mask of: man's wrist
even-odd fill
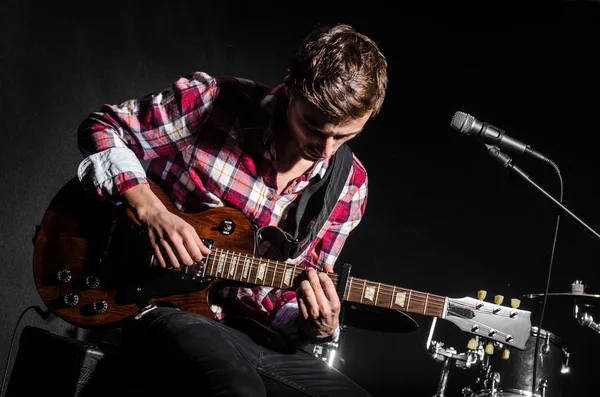
[[[326,337],[322,338],[316,338],[313,342],[316,344],[322,344],[330,342],[336,342],[339,340],[340,332],[340,327],[338,326],[333,332],[332,334]]]
[[[142,183],[131,188],[124,192],[124,196],[128,204],[135,214],[138,219],[143,222],[146,222],[149,217],[158,212],[166,210],[166,208],[160,200],[152,191],[148,183]]]

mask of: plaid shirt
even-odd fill
[[[182,78],[162,92],[116,105],[106,105],[83,121],[78,131],[79,146],[84,158],[77,171],[82,185],[102,198],[118,201],[121,194],[135,185],[146,182],[146,175],[151,176],[169,195],[175,206],[182,211],[197,211],[211,207],[230,206],[242,211],[256,228],[269,225],[284,226],[286,215],[295,204],[295,200],[310,183],[322,177],[329,166],[327,160],[319,161],[305,174],[295,179],[282,194],[278,196],[272,124],[276,102],[284,98],[282,85],[269,87],[244,79],[222,76],[212,76],[198,72]],[[350,231],[358,225],[364,212],[367,198],[367,173],[355,156],[352,169],[338,202],[328,220],[312,243],[296,258],[287,261],[322,270],[326,264],[333,266]],[[235,300],[256,315],[258,321],[283,333],[293,333],[298,310],[294,292],[258,286],[251,288],[227,287],[220,290],[221,295]],[[232,314],[213,304],[211,308],[218,320]],[[140,163],[140,159],[149,161],[146,170]]]

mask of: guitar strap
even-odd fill
[[[327,220],[338,201],[346,182],[351,169],[353,160],[352,153],[348,145],[344,143],[336,152],[323,178],[316,183],[307,187],[301,195],[300,200],[295,210],[294,216],[288,216],[288,222],[285,230],[294,237],[288,256],[290,258],[296,258],[302,251],[317,235]]]
[[[314,239],[324,225],[338,201],[351,170],[353,159],[352,152],[347,145],[343,144],[332,158],[323,178],[308,187],[302,192],[297,206],[288,215],[284,231],[274,226],[266,226],[259,229],[257,235],[258,239],[257,246],[263,241],[268,241],[275,244],[285,257],[295,259]]]

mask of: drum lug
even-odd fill
[[[540,397],[548,397],[547,393],[548,387],[548,381],[546,380],[542,380],[538,389],[540,392]]]
[[[551,334],[547,333],[544,340],[544,343],[542,351],[544,355],[548,355],[550,352],[550,335]]]
[[[564,361],[561,368],[561,373],[564,374],[568,374],[570,371],[570,362],[569,364],[570,357],[570,353],[566,351],[567,350],[563,348],[563,353],[565,357]]]
[[[493,372],[492,374],[491,385],[491,389],[493,390],[497,390],[500,384],[501,380],[501,374],[498,372]]]

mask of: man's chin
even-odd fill
[[[308,153],[302,153],[301,157],[306,160],[314,162],[317,162],[325,159],[327,158],[321,155]]]
[[[300,154],[302,158],[309,161],[316,162],[327,159],[328,156],[324,156],[322,152],[318,150],[304,149],[305,150],[300,150]]]

